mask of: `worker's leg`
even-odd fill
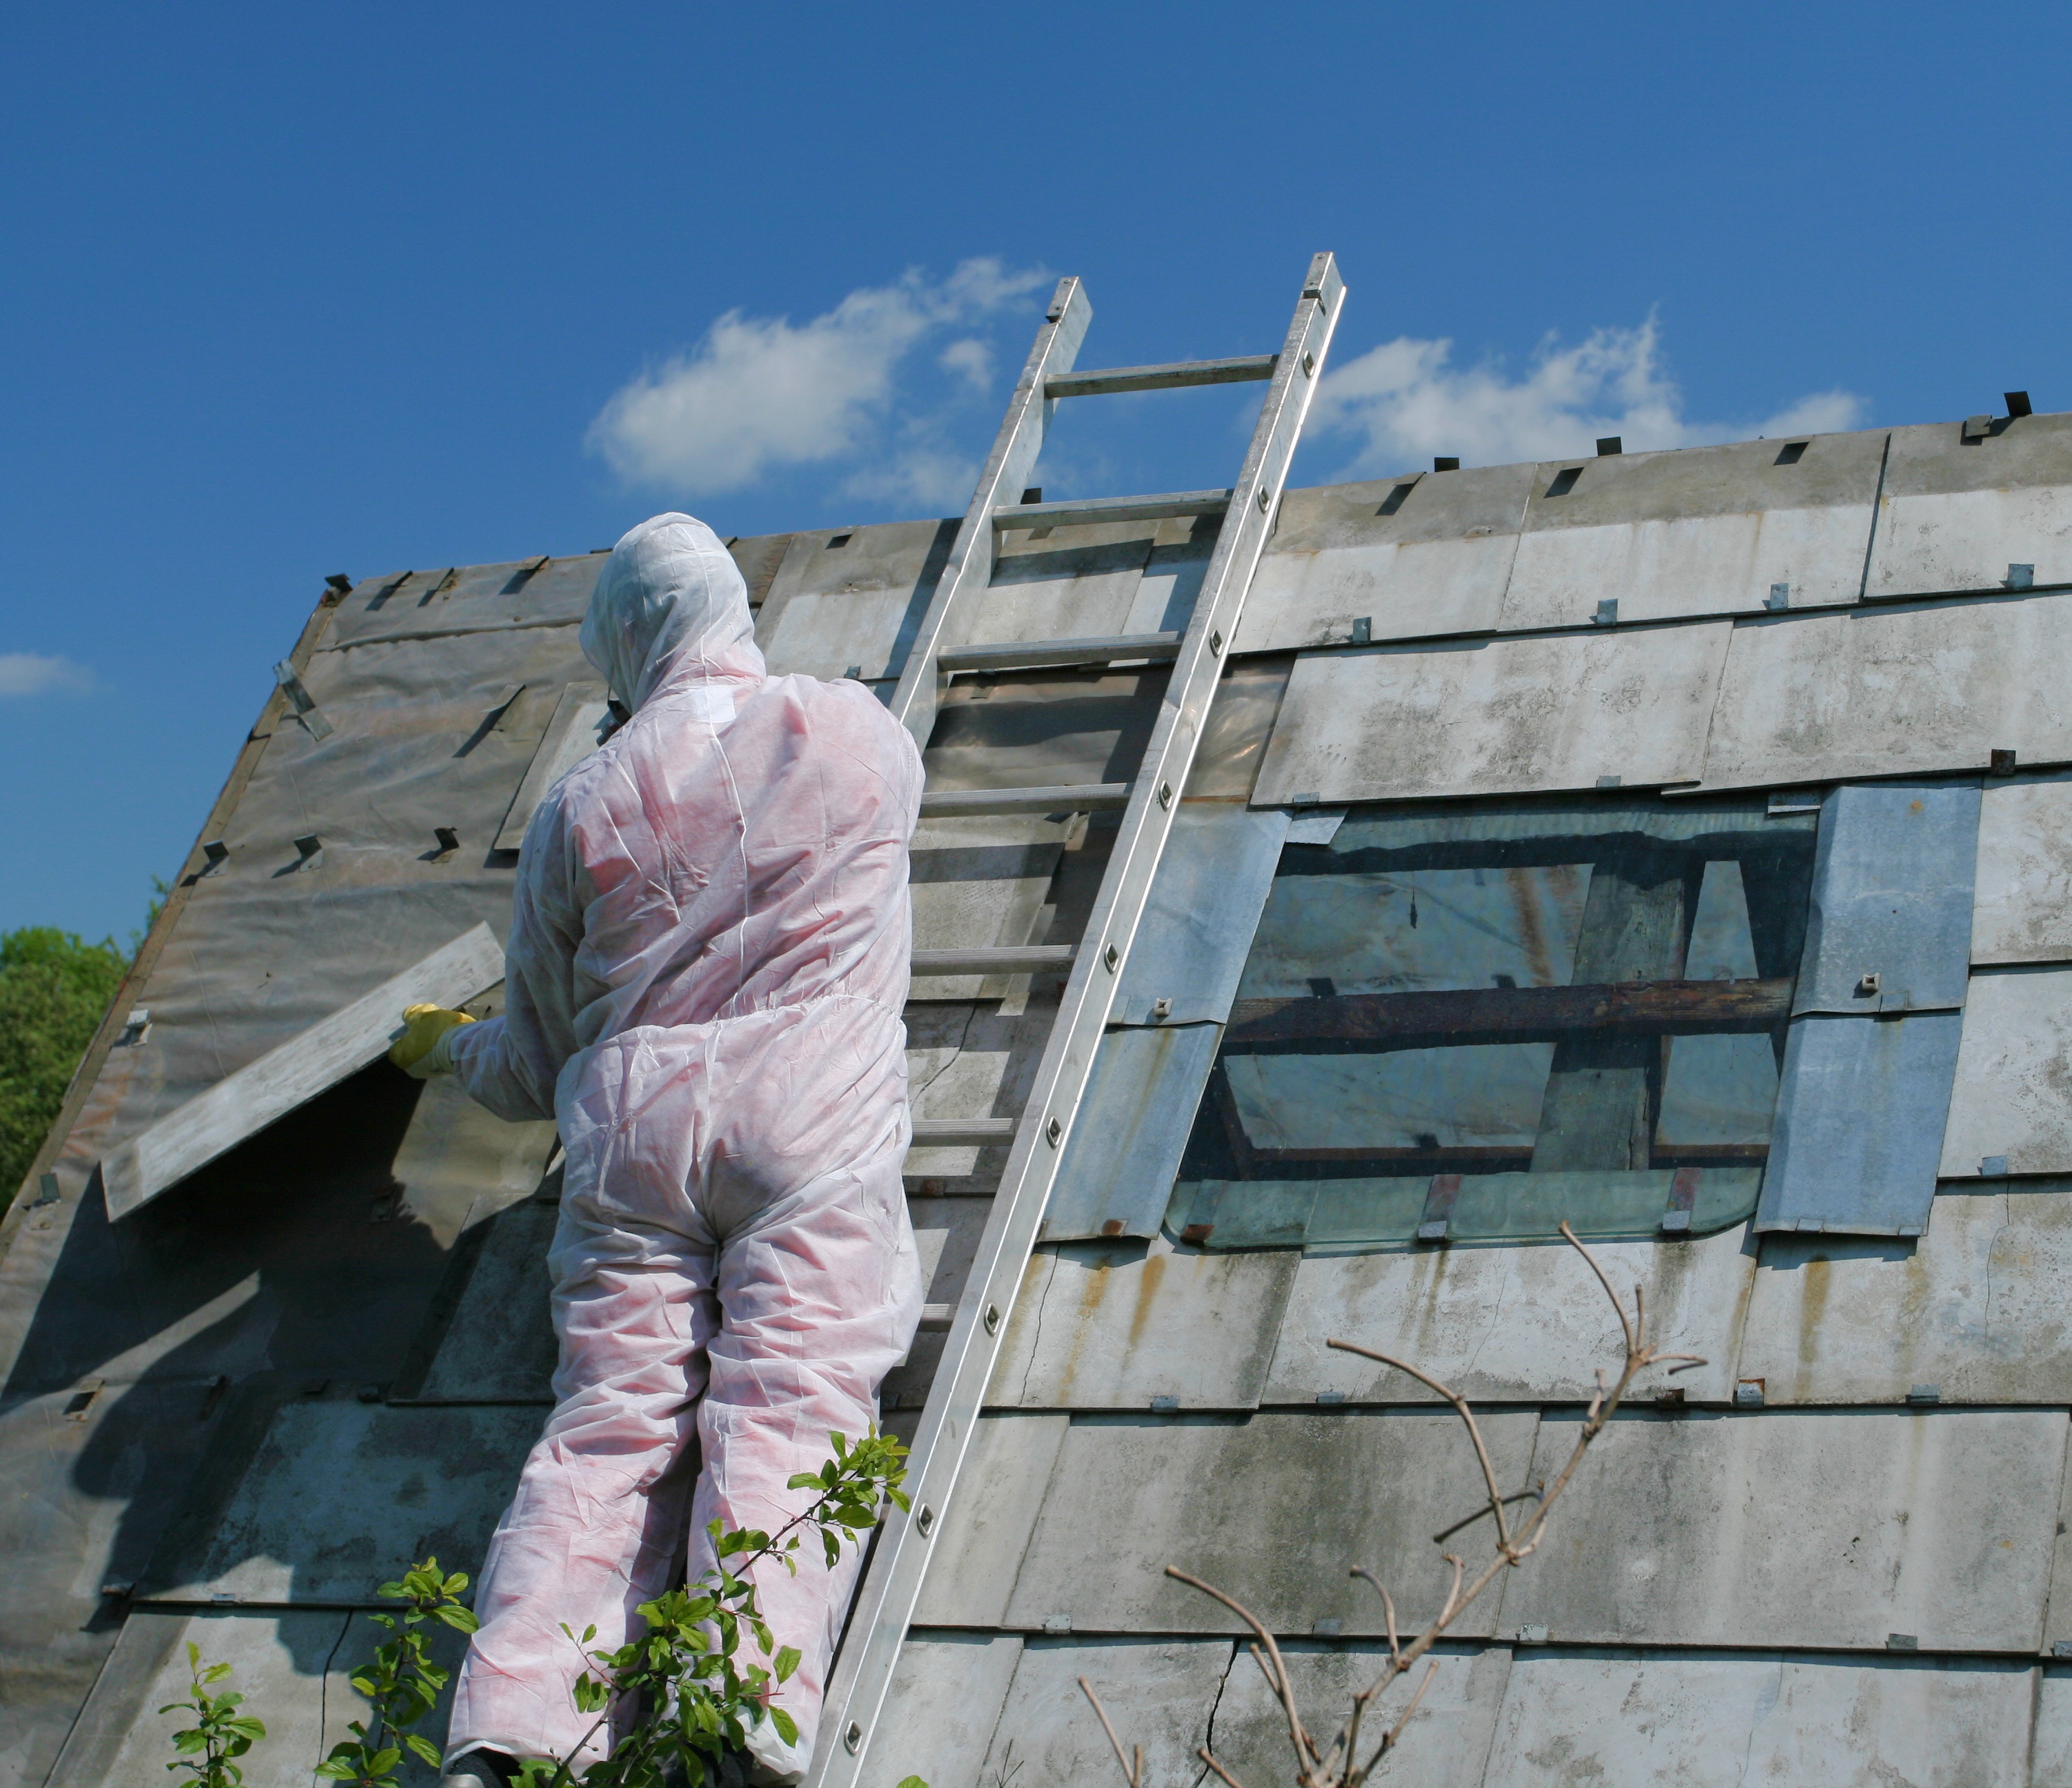
[[[713,1086],[733,1095],[699,1202],[721,1243],[718,1285],[722,1323],[709,1348],[709,1382],[697,1419],[704,1464],[692,1513],[689,1572],[693,1578],[711,1563],[706,1523],[775,1532],[812,1501],[812,1493],[786,1487],[793,1474],[815,1471],[831,1453],[830,1432],[858,1437],[875,1421],[879,1383],[907,1353],[919,1315],[921,1285],[901,1175],[909,1137],[902,1030],[897,1017],[860,1000],[819,1002],[759,1038],[750,1020],[723,1042]],[[829,1572],[816,1537],[807,1531],[794,1576],[774,1561],[751,1572],[775,1642],[800,1648],[800,1669],[779,1697],[800,1728],[799,1745],[787,1750],[767,1724],[750,1737],[758,1759],[783,1775],[809,1762],[828,1666],[859,1563],[854,1548]]]
[[[640,1048],[617,1054],[602,1094],[606,1124],[564,1123],[569,1149],[561,1221],[551,1259],[560,1352],[556,1406],[487,1552],[475,1604],[482,1622],[458,1676],[446,1756],[483,1743],[516,1755],[570,1757],[596,1721],[575,1708],[571,1686],[585,1665],[578,1647],[561,1630],[597,1628],[594,1649],[615,1649],[640,1628],[635,1609],[682,1580],[679,1568],[689,1486],[695,1400],[705,1382],[704,1350],[717,1323],[713,1246],[683,1187],[680,1161],[673,1184],[630,1158],[619,1108],[630,1104],[635,1132],[675,1131],[680,1151],[696,1129],[696,1063],[665,1062]],[[608,1727],[583,1747],[579,1768],[609,1751]]]

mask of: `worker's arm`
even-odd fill
[[[575,1022],[578,1005],[575,957],[582,939],[582,875],[559,804],[551,795],[532,816],[520,856],[511,934],[507,946],[504,1012],[500,1017],[445,1030],[432,1049],[436,1069],[450,1067],[473,1098],[497,1115],[514,1121],[554,1117],[555,1086],[561,1067],[578,1046]]]

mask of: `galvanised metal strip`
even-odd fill
[[[1011,398],[997,438],[914,642],[892,700],[891,711],[925,749],[932,730],[944,676],[938,656],[944,649],[967,643],[966,630],[994,571],[997,537],[993,515],[1000,506],[1018,500],[1035,466],[1056,401],[1045,395],[1047,379],[1071,370],[1092,318],[1092,308],[1076,277],[1060,280]]]
[[[1134,936],[1221,672],[1341,310],[1344,287],[1328,253],[1313,261],[1111,855],[1108,869],[1028,1100],[914,1442],[911,1515],[891,1514],[880,1533],[826,1703],[809,1788],[856,1788],[929,1561],[998,1355],[1009,1310],[1032,1249]]]

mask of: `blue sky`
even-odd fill
[[[1083,365],[1259,351],[1276,345],[1309,253],[1334,249],[1352,292],[1299,482],[1381,474],[1453,450],[1471,463],[1574,452],[1615,426],[1633,446],[1964,416],[2023,386],[2042,409],[2072,408],[2062,73],[2072,19],[2065,7],[1481,6],[388,6],[348,7],[18,7],[0,18],[0,415],[10,448],[0,504],[0,922],[124,934],[139,922],[152,876],[176,869],[324,577],[592,549],[657,508],[687,506],[731,534],[956,512],[1054,275],[1083,276],[1096,311]],[[1042,472],[1052,496],[1227,483],[1243,444],[1242,388],[1078,405]]]

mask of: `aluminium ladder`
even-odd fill
[[[923,816],[1121,811],[1122,820],[1079,943],[915,952],[916,976],[1045,970],[1070,965],[1070,975],[1022,1116],[915,1121],[915,1145],[1009,1145],[1010,1152],[962,1296],[954,1311],[931,1306],[923,1326],[949,1332],[911,1451],[909,1515],[892,1511],[878,1536],[828,1691],[808,1788],[855,1788],[1004,1337],[1006,1315],[1026,1268],[1200,737],[1341,310],[1343,286],[1331,254],[1314,257],[1282,347],[1276,355],[1081,372],[1071,370],[1092,310],[1078,279],[1060,280],[896,688],[891,710],[925,748],[948,679],[958,672],[1168,660],[1173,666],[1138,772],[1132,783],[923,794]],[[1224,518],[1185,632],[979,645],[999,535],[1010,529],[1215,515]],[[1246,381],[1271,381],[1238,480],[1231,490],[1075,502],[1018,502],[1059,398]]]

